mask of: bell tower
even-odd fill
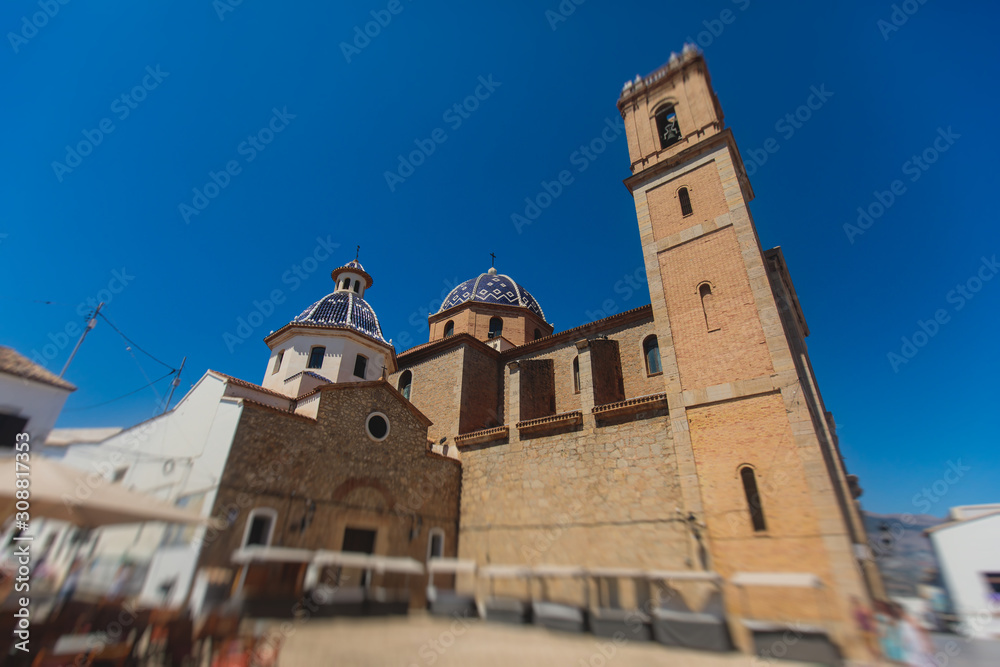
[[[808,331],[780,249],[762,250],[748,204],[755,197],[732,133],[727,127],[703,57],[693,45],[651,74],[626,83],[617,102],[627,133],[631,176],[624,181],[634,198],[671,420],[671,430],[685,512],[704,522],[713,568],[726,578],[740,572],[813,573],[823,584],[824,604],[812,594],[765,588],[727,597],[731,616],[822,625],[849,657],[862,658],[868,653],[852,619],[852,598],[867,601],[884,594],[872,561],[864,556],[866,538],[838,447],[832,417],[825,409],[804,343]],[[743,627],[733,627],[738,642],[749,649],[752,639]]]

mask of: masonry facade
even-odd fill
[[[481,563],[542,563],[669,569],[712,569],[727,578],[738,572],[809,572],[824,582],[822,592],[757,589],[726,597],[730,614],[823,624],[850,658],[867,656],[851,613],[852,598],[863,601],[885,594],[864,545],[856,480],[847,474],[838,446],[834,421],[823,403],[805,345],[808,329],[781,250],[761,248],[749,207],[754,194],[701,55],[690,49],[650,76],[625,85],[618,104],[626,126],[632,175],[624,181],[635,202],[651,305],[559,333],[526,334],[544,315],[534,298],[507,276],[491,271],[456,288],[431,320],[431,341],[400,354],[390,384],[405,383],[411,402],[432,421],[433,439],[442,452],[462,460],[462,486],[459,555]],[[747,648],[751,638],[735,626],[736,641]],[[504,318],[504,327],[484,327],[492,317]]]

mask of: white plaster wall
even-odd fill
[[[33,449],[40,451],[56,421],[70,392],[53,386],[0,372],[0,412],[29,418],[25,428],[30,435],[30,440]],[[7,447],[1,447],[0,452],[4,451]]]
[[[387,350],[377,345],[361,335],[342,330],[331,330],[330,334],[298,333],[278,341],[272,341],[273,347],[261,386],[273,391],[291,395],[295,388],[286,385],[285,379],[303,371],[310,370],[334,382],[356,382],[362,380],[353,375],[356,354],[362,354],[368,358],[368,362],[365,380],[375,380],[381,377],[383,364],[387,367],[387,373],[392,373],[396,370],[387,354]],[[326,352],[321,369],[307,369],[310,351],[315,346],[326,346]],[[281,368],[278,373],[272,373],[277,353],[283,350],[284,354]]]
[[[986,572],[1000,572],[1000,514],[966,522],[932,532],[931,536],[939,561],[943,577],[956,612],[963,616],[963,631],[978,637],[994,636],[1000,638],[1000,600],[991,602],[987,585],[981,573]],[[991,609],[992,618],[988,619],[984,612]]]
[[[78,445],[70,447],[65,458],[66,464],[107,476],[124,466],[128,468],[122,483],[131,488],[171,502],[195,494],[200,500],[192,509],[198,508],[203,516],[208,516],[214,502],[220,480],[242,409],[240,400],[224,396],[226,385],[224,380],[207,373],[172,411],[121,433],[97,445]],[[167,580],[178,577],[170,600],[183,599],[192,578],[197,548],[161,548],[168,525],[157,522],[100,528],[93,554],[99,563],[94,572],[113,572],[115,564],[127,558],[149,569],[143,589],[145,596]],[[191,528],[188,532],[196,545],[204,533],[205,528]]]

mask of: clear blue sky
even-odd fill
[[[83,322],[77,304],[112,294],[105,314],[140,346],[175,366],[187,355],[182,391],[210,367],[259,383],[269,353],[261,339],[332,289],[329,271],[353,257],[355,244],[376,283],[367,296],[399,351],[426,340],[426,313],[452,284],[486,270],[495,251],[499,267],[533,291],[558,331],[592,320],[608,301],[617,311],[648,304],[648,293],[617,293],[607,276],[624,277],[642,266],[633,202],[621,182],[629,173],[624,138],[611,143],[531,225],[516,231],[510,217],[571,162],[573,152],[600,134],[625,80],[653,70],[699,32],[718,95],[746,160],[771,137],[781,148],[753,173],[753,213],[764,248],[782,245],[812,332],[808,344],[827,404],[838,420],[843,454],[865,488],[867,509],[944,514],[950,505],[997,501],[998,277],[960,305],[952,290],[968,281],[1000,248],[996,214],[998,69],[996,4],[929,0],[891,30],[892,2],[799,3],[754,1],[583,3],[563,21],[552,18],[560,3],[360,2],[226,5],[226,0],[93,8],[79,1],[63,5],[14,0],[0,9],[3,161],[0,183],[0,341],[30,356],[50,344],[48,366],[58,372],[73,346],[58,333]],[[138,365],[116,333],[101,321],[66,375],[80,388],[68,401],[59,426],[130,425],[153,414],[157,398],[149,388],[101,408],[84,409],[140,387],[166,370],[137,352]],[[403,183],[388,184],[384,173],[438,129],[445,139]],[[863,233],[849,239],[844,227],[897,179],[905,190]],[[894,369],[887,358],[941,309],[944,322],[908,362]],[[834,94],[799,128],[776,124],[806,102],[814,85]],[[959,461],[970,469],[929,506],[912,502]],[[265,311],[244,343],[224,340],[276,289],[284,303]],[[948,150],[924,171],[903,164],[933,145],[940,129],[953,132]],[[480,78],[494,82],[467,119],[444,112],[476,91]],[[317,237],[340,247],[303,279],[293,272],[321,246]],[[352,44],[374,11],[386,23],[374,38]],[[66,151],[103,128],[99,144],[78,159]],[[225,186],[204,202],[192,190],[211,183],[209,171]],[[267,145],[243,143],[270,125],[281,129]],[[180,204],[204,209],[185,216]]]

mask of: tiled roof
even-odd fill
[[[14,376],[42,383],[70,391],[75,391],[77,387],[43,367],[31,361],[10,347],[0,346],[0,373],[5,373]]]
[[[370,305],[361,297],[351,292],[339,291],[330,294],[313,304],[293,320],[293,324],[339,325],[355,330],[382,343],[388,342],[383,337],[378,319]]]
[[[455,287],[444,300],[438,312],[442,312],[466,302],[476,302],[525,307],[545,321],[544,313],[538,303],[530,293],[507,275],[499,274],[492,268],[489,272],[481,274],[475,278],[467,280]]]

